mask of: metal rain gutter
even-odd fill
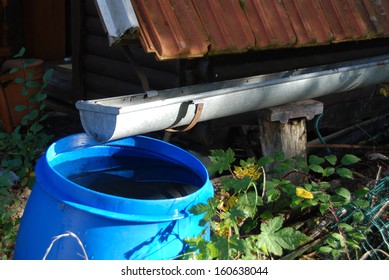
[[[114,45],[120,43],[124,39],[137,39],[139,32],[139,24],[133,7],[131,1],[127,0],[95,0],[96,5],[99,15],[109,39],[109,44]]]
[[[317,97],[364,87],[389,81],[389,54],[366,59],[356,60],[349,62],[333,64],[271,74],[255,76],[246,78],[158,91],[153,91],[125,96],[76,102],[76,107],[79,111],[82,125],[87,134],[99,142],[105,142],[130,136],[190,124],[195,116],[200,103],[203,111],[197,121],[204,121],[233,115]]]

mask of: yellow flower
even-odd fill
[[[252,164],[245,167],[234,166],[234,171],[233,171],[235,176],[239,179],[241,179],[247,176],[255,180],[259,179],[259,178],[261,175],[261,173],[257,167],[257,166]]]
[[[211,224],[214,233],[219,236],[226,237],[228,237],[229,232],[229,228],[224,224],[224,226],[222,223],[218,222],[214,222],[212,226]]]
[[[301,188],[297,187],[296,190],[296,195],[299,197],[309,199],[313,199],[313,197],[314,197],[312,193],[308,191],[303,188]]]
[[[222,210],[222,211],[226,212],[233,206],[238,204],[238,198],[234,196],[229,196],[231,195],[227,192],[222,192],[221,195],[219,202],[218,209]]]

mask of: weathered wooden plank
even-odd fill
[[[88,91],[87,89],[86,94],[89,100],[97,99],[108,98],[106,97],[110,97],[112,96],[107,96],[105,93],[97,92],[89,90]]]
[[[140,82],[139,78],[136,73],[135,70],[131,64],[120,61],[113,60],[102,57],[91,55],[86,55],[84,60],[85,62],[85,71],[90,72],[125,81],[136,84]],[[158,70],[150,68],[143,68],[144,71],[149,81],[150,86],[154,89],[166,89],[171,88],[178,87],[179,83],[179,79],[178,75],[173,74]]]
[[[101,21],[99,17],[97,17],[87,16],[85,19],[85,25],[86,33],[92,35],[104,37],[107,41],[107,46],[108,44],[108,38],[104,29]]]
[[[361,121],[384,114],[389,111],[389,105],[388,98],[382,95],[378,94],[379,89],[379,85],[378,85],[365,88],[342,93],[338,93],[322,97],[317,99],[325,104],[325,110],[323,116],[320,121],[320,129],[334,129],[338,130]]]
[[[307,99],[309,100],[304,100],[292,103],[293,104],[287,104],[263,109],[259,111],[260,117],[272,122],[277,121],[283,123],[287,123],[290,119],[303,118],[308,120],[312,120],[315,116],[323,112],[323,103],[312,99]]]
[[[112,78],[106,76],[88,72],[85,75],[85,85],[87,92],[93,91],[102,95],[100,96],[111,97],[132,94],[142,92],[143,90],[139,85]],[[86,99],[93,99],[89,97],[91,96],[86,96]]]
[[[73,99],[75,98],[72,93],[72,71],[68,69],[65,69],[59,66],[53,68],[53,74],[49,81],[49,83],[46,89],[48,96],[54,98],[66,103],[70,104],[74,104],[75,100]]]
[[[263,155],[272,155],[277,152],[283,152],[286,158],[291,158],[295,156],[299,156],[306,157],[306,142],[307,138],[305,122],[305,118],[296,119],[286,123],[274,122],[259,118],[259,127],[261,147]]]
[[[124,53],[122,46],[109,46],[107,38],[100,36],[88,35],[85,39],[85,51],[88,53],[107,58],[117,60],[128,63],[130,63]],[[143,49],[140,45],[132,44],[130,47],[139,64],[148,68],[152,68],[171,73],[179,74],[180,68],[179,61],[156,61],[153,54],[145,53]]]
[[[84,53],[84,40],[85,36],[84,15],[84,6],[81,2],[76,0],[72,0],[71,6],[72,6],[72,44],[72,82],[73,88],[72,93],[73,97],[72,98],[73,102],[79,99],[84,99],[85,97],[83,73],[82,57]]]
[[[97,9],[95,2],[95,0],[83,0],[84,2],[85,15],[90,16],[99,17]]]

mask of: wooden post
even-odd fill
[[[283,152],[286,159],[296,156],[307,157],[306,146],[307,141],[306,120],[310,120],[323,111],[323,103],[313,100],[306,100],[284,105],[267,108],[259,111],[259,116],[258,120],[259,126],[261,148],[263,155],[271,155],[277,152]]]

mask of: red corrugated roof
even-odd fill
[[[389,35],[389,0],[211,0],[131,0],[135,10],[140,26],[140,40],[147,52],[154,52],[159,59],[168,59],[202,57],[206,54],[235,53],[272,48],[291,47],[299,47],[311,45],[320,45],[345,41],[384,37]]]

